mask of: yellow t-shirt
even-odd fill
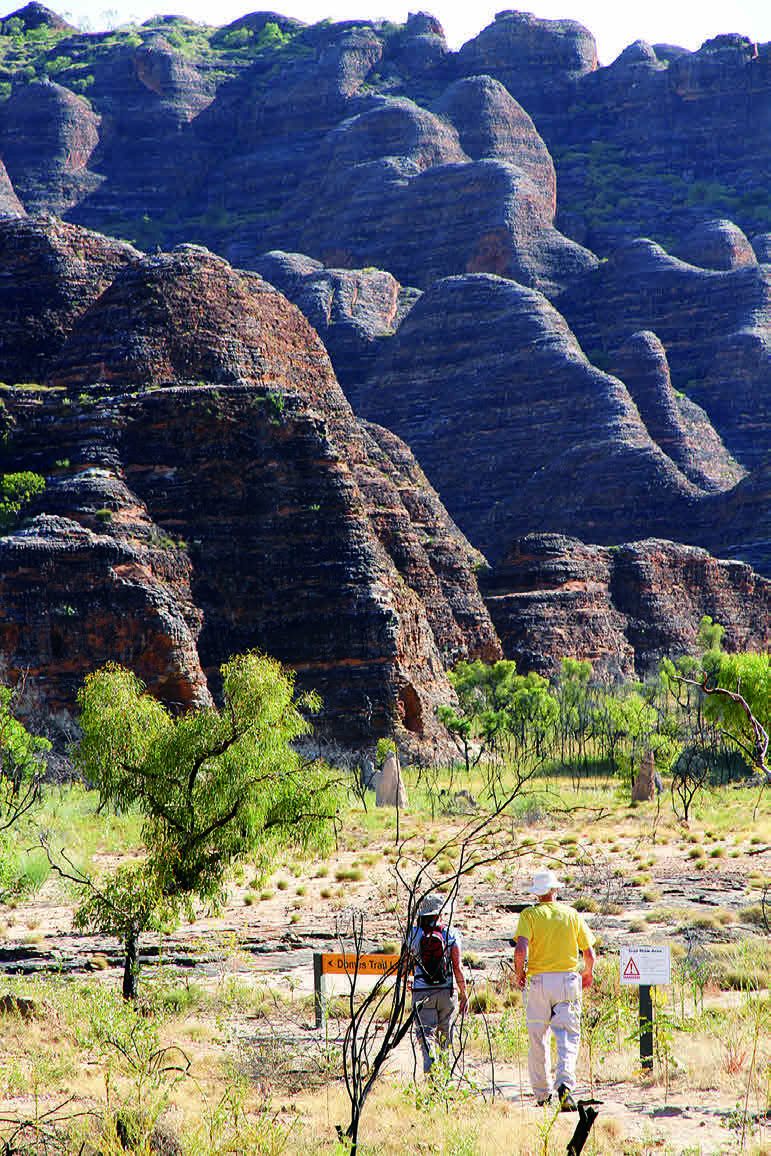
[[[522,911],[520,915],[516,935],[528,939],[528,973],[532,975],[547,972],[566,972],[578,970],[579,952],[593,946],[594,937],[580,914],[567,904],[552,901],[534,905]]]

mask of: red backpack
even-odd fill
[[[437,986],[446,984],[451,977],[449,953],[443,928],[437,924],[427,928],[422,928],[419,949],[420,965],[427,984]]]

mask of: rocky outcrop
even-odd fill
[[[474,76],[458,80],[447,89],[435,106],[438,113],[447,118],[456,126],[463,151],[474,160],[494,158],[514,164],[523,170],[540,189],[551,206],[552,215],[556,210],[556,179],[552,160],[530,117],[500,82],[489,76]]]
[[[76,320],[113,279],[118,270],[137,260],[141,254],[128,245],[49,217],[0,220],[0,382],[43,382],[51,364]]]
[[[203,689],[202,670],[215,690],[217,668],[230,654],[257,646],[295,668],[301,684],[319,690],[324,700],[323,728],[339,740],[358,743],[394,730],[424,756],[439,739],[435,707],[452,697],[443,662],[501,653],[472,572],[483,561],[452,524],[409,453],[391,434],[358,424],[338,385],[325,350],[301,313],[270,285],[193,245],[174,252],[146,258],[125,268],[75,322],[41,393],[6,391],[12,426],[0,469],[32,468],[48,477],[48,487],[32,511],[45,534],[20,530],[3,542],[18,582],[17,604],[28,601],[30,627],[18,614],[13,635],[5,640],[11,666],[38,646],[54,627],[47,586],[29,583],[38,549],[56,556],[52,581],[66,618],[90,624],[75,653],[66,635],[38,688],[56,704],[69,701],[78,679],[114,648],[160,692],[184,702]],[[95,550],[94,621],[87,617],[90,550]]]
[[[703,411],[683,395],[679,395],[672,389],[666,353],[662,344],[654,333],[642,331],[632,335],[609,359],[609,370],[624,381],[652,438],[692,482],[704,489],[725,490],[736,484],[745,473],[731,457]]]
[[[491,625],[475,583],[469,582],[469,571],[479,572],[486,564],[482,555],[472,548],[453,522],[406,444],[387,429],[370,423],[363,423],[367,436],[367,461],[355,473],[367,505],[370,519],[380,539],[405,580],[420,596],[446,666],[474,656],[491,663],[501,657],[500,644]]]
[[[466,74],[488,74],[498,79],[521,104],[534,116],[555,106],[570,84],[597,68],[597,52],[594,37],[584,26],[572,20],[545,20],[528,13],[508,10],[496,14],[495,21],[462,47],[458,55],[459,65]]]
[[[630,677],[634,671],[634,652],[625,634],[625,619],[613,603],[610,591],[612,553],[605,548],[587,545],[575,539],[553,534],[530,534],[514,543],[506,557],[481,579],[482,592],[501,641],[505,656],[516,661],[519,671],[533,670],[549,675],[558,671],[562,657],[578,657],[591,661],[595,673],[615,679]]]
[[[534,529],[580,532],[586,538],[612,543],[650,532],[660,518],[683,517],[688,504],[702,493],[652,438],[623,382],[590,365],[564,320],[541,294],[500,278],[482,274],[439,281],[421,297],[386,347],[368,383],[351,397],[358,411],[406,438],[449,511],[467,535],[494,561],[505,553],[513,539]]]
[[[65,114],[52,104],[54,90],[60,103],[67,84],[86,86],[93,117],[88,164],[74,172],[49,156],[54,146],[38,152],[41,172],[28,172],[30,147],[41,135],[31,131],[30,95],[14,95],[7,108],[16,115],[9,129],[28,150],[8,173],[26,207],[55,209],[78,223],[119,233],[146,247],[200,239],[239,266],[251,268],[267,248],[304,252],[332,267],[386,269],[403,283],[423,287],[437,277],[470,271],[492,271],[553,293],[596,263],[592,254],[555,229],[555,175],[549,154],[529,116],[495,78],[475,75],[458,81],[439,23],[419,13],[400,29],[365,21],[307,27],[264,14],[209,36],[211,53],[224,55],[218,70],[210,53],[183,53],[169,42],[184,36],[182,18],[165,18],[140,29],[141,44],[120,41],[99,52],[76,36],[66,38],[56,74],[61,86],[39,86],[49,104],[49,132]],[[255,43],[255,56],[245,68],[242,37]],[[72,109],[90,112],[84,100],[69,93]]]
[[[60,85],[46,81],[16,87],[9,99],[0,105],[0,153],[13,186],[29,212],[47,211],[62,214],[98,188],[101,178],[90,167],[99,136],[99,119],[85,101]]]
[[[2,160],[0,158],[0,218],[7,217],[15,217],[25,215],[25,211],[15,192]]]
[[[100,54],[91,63],[93,82],[88,90],[89,100],[100,116],[98,145],[92,162],[102,178],[100,184],[74,205],[67,216],[77,223],[135,239],[144,233],[146,241],[161,238],[154,221],[176,216],[176,206],[193,179],[194,160],[201,164],[202,157],[193,158],[187,127],[211,101],[215,87],[213,81],[154,28],[146,30],[141,44],[119,45],[112,53]],[[115,222],[133,222],[132,229],[116,229]]]
[[[367,376],[384,340],[395,331],[419,295],[419,291],[401,285],[390,273],[376,269],[353,270],[325,268],[321,263],[303,255],[272,251],[261,256],[254,263],[255,270],[300,308],[322,339],[332,361],[338,380],[346,391]]]
[[[402,283],[424,288],[439,278],[461,272],[493,272],[552,293],[595,266],[594,256],[553,229],[549,191],[537,187],[521,168],[495,159],[430,167],[421,172],[406,172],[402,164],[385,158],[346,174],[332,173],[322,189],[324,197],[300,234],[300,249],[318,255],[327,263],[354,267],[370,264],[389,269]]]
[[[157,550],[113,533],[88,529],[84,524],[87,514],[81,511],[76,519],[45,514],[35,518],[26,529],[0,539],[0,599],[3,609],[0,644],[7,676],[12,680],[24,674],[38,701],[50,712],[70,711],[86,674],[111,660],[133,669],[155,694],[177,709],[208,702],[209,696],[195,646],[200,616],[190,600],[186,559],[168,550]],[[38,582],[31,581],[32,573],[41,576]]]
[[[676,256],[689,263],[703,268],[717,270],[728,270],[756,264],[757,259],[754,250],[746,236],[733,222],[726,220],[709,220],[698,226],[679,243],[676,250]]]
[[[512,104],[536,122],[538,147],[548,149],[557,167],[560,192],[559,215],[546,223],[585,248],[606,255],[625,238],[647,234],[670,243],[707,218],[731,218],[748,236],[769,230],[766,178],[770,156],[767,126],[771,49],[740,36],[716,37],[694,53],[672,46],[634,41],[606,68],[598,68],[594,38],[579,23],[505,11],[458,52],[449,52],[440,23],[427,13],[411,14],[403,26],[368,19],[310,25],[272,13],[254,13],[217,30],[195,25],[181,17],[158,17],[133,31],[82,35],[46,16],[51,43],[28,42],[36,73],[86,96],[100,122],[100,139],[88,171],[103,179],[97,188],[69,180],[64,198],[56,172],[47,200],[41,187],[32,208],[54,209],[68,202],[70,218],[152,246],[190,240],[202,241],[242,266],[270,247],[303,252],[337,266],[349,246],[349,185],[369,205],[360,222],[412,207],[407,197],[392,208],[393,185],[412,178],[410,135],[431,124],[417,165],[448,159],[449,126],[430,119],[438,112],[459,130],[463,154],[474,161],[495,159],[523,167],[544,197],[549,165],[520,134],[529,121],[510,116]],[[531,216],[527,201],[518,215],[504,192],[491,225],[489,202],[476,220],[471,201],[460,214],[478,235],[501,227],[523,244],[522,232],[541,232],[542,216]],[[336,156],[328,144],[355,120],[347,146],[369,149],[378,172],[335,173]],[[370,255],[372,237],[367,232],[351,244],[350,266],[378,264],[408,283],[427,283],[381,250]],[[332,205],[318,217],[318,233],[304,229],[306,213],[338,178],[345,208],[336,223]],[[19,81],[18,68],[7,56],[0,64],[0,84]],[[529,283],[545,289],[564,282],[547,271]],[[466,264],[434,261],[442,275],[466,272]],[[379,116],[367,119],[378,100],[384,106]],[[473,268],[502,273],[496,263]],[[402,215],[401,230],[409,231],[410,217]],[[544,170],[535,176],[526,159]],[[459,235],[464,223],[450,222]]]
[[[654,330],[666,350],[674,387],[702,406],[729,449],[746,469],[760,465],[766,452],[771,419],[771,271],[764,265],[747,265],[724,271],[702,270],[672,257],[651,240],[639,239],[624,246],[584,280],[580,291],[562,294],[558,305],[590,358],[605,358],[637,329]]]
[[[771,262],[771,232],[767,233],[758,234],[752,238],[752,245],[758,262],[765,263]]]
[[[771,577],[771,458],[751,472],[732,489],[723,493],[708,496],[693,509],[680,532],[688,541],[700,543],[717,555],[730,558],[739,557],[746,561],[761,574]]]
[[[745,563],[716,560],[705,551],[654,538],[613,548],[589,546],[570,538],[540,533],[519,540],[506,558],[484,581],[484,595],[507,657],[515,659],[520,668],[555,674],[563,657],[589,658],[597,675],[632,677],[649,673],[663,657],[693,653],[700,620],[705,613],[725,627],[728,648],[764,650],[770,643],[771,582],[756,575]]]
[[[24,31],[33,31],[43,28],[59,31],[75,31],[74,27],[56,13],[35,0],[31,0],[26,5],[11,12],[0,21],[0,32],[5,21],[13,19],[21,22]]]
[[[560,191],[559,228],[602,255],[607,255],[624,240],[645,234],[669,244],[709,218],[734,219],[748,236],[769,228],[766,188],[771,149],[767,118],[771,76],[771,44],[756,45],[745,36],[727,36],[706,42],[696,53],[664,45],[632,44],[612,65],[581,75],[560,105],[542,103],[540,111],[511,89],[532,115],[555,160]]]

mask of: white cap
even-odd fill
[[[530,890],[534,894],[541,896],[551,891],[560,889],[562,885],[554,873],[549,869],[542,869],[535,872]]]
[[[437,915],[442,911],[443,901],[439,896],[427,896],[421,903],[418,910],[418,919],[430,916]]]

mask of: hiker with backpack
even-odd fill
[[[419,907],[416,927],[412,929],[406,944],[413,972],[412,995],[422,1052],[424,1074],[429,1072],[436,1058],[436,1043],[449,1048],[456,1016],[465,1013],[467,1006],[466,984],[461,965],[461,936],[449,926],[445,927],[440,922],[442,898],[428,896]]]
[[[515,972],[518,985],[523,990],[529,978],[526,1007],[526,1018],[529,1040],[528,1061],[530,1081],[539,1107],[550,1103],[555,1086],[561,1111],[578,1111],[573,1095],[576,1082],[575,1072],[580,1040],[581,991],[592,986],[595,957],[593,949],[594,938],[582,916],[573,907],[555,900],[561,884],[551,870],[538,870],[530,887],[538,902],[521,912],[516,933]],[[555,1038],[557,1047],[557,1062],[553,1086],[551,1074],[549,1035],[550,1029]],[[578,971],[579,959],[583,957],[583,972]]]

